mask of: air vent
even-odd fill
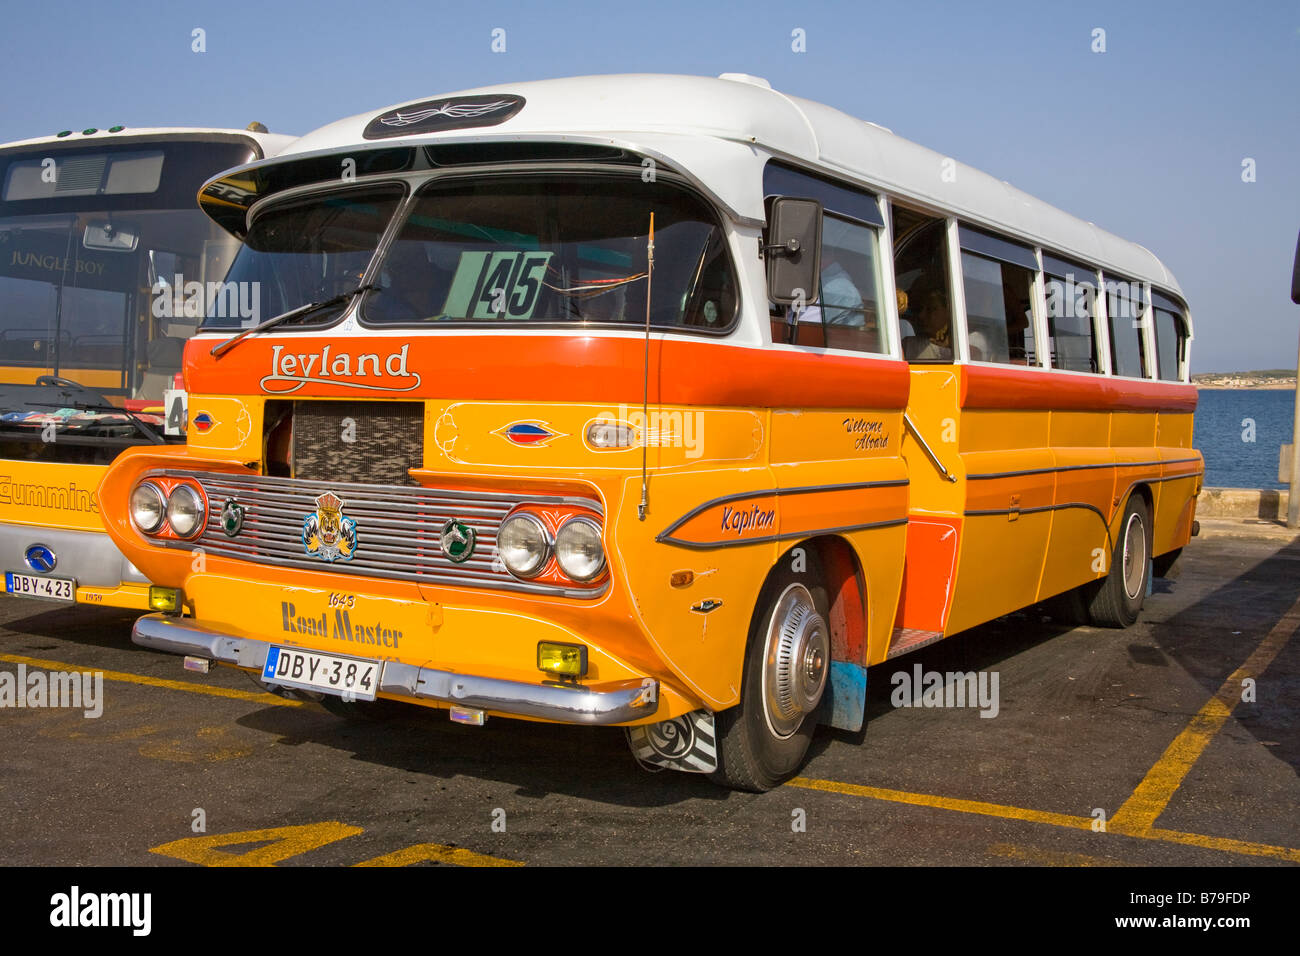
[[[107,155],[97,155],[69,157],[57,165],[56,194],[73,193],[81,195],[96,193],[102,181],[104,169],[107,161]]]

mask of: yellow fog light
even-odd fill
[[[544,672],[570,678],[579,678],[586,675],[588,667],[587,646],[581,645],[547,642],[539,642],[537,650],[537,667]]]
[[[149,593],[149,605],[152,610],[172,614],[180,613],[183,602],[182,590],[178,589],[168,588],[157,586],[150,586]]]

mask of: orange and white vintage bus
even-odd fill
[[[172,385],[180,372],[184,342],[206,315],[209,283],[220,282],[238,243],[196,209],[195,196],[205,181],[222,170],[271,155],[292,139],[260,132],[208,129],[112,129],[75,131],[0,146],[0,565],[7,593],[51,600],[148,609],[148,582],[103,532],[96,490],[106,466],[125,448],[143,444],[159,446],[184,441],[184,395]]]
[[[229,278],[259,285],[264,321],[255,327],[214,316],[186,346],[190,414],[211,422],[182,448],[133,448],[114,463],[101,488],[109,533],[172,608],[137,621],[134,641],[185,656],[189,668],[234,664],[274,690],[318,699],[335,712],[368,718],[401,701],[446,709],[463,724],[499,717],[624,726],[638,759],[755,791],[772,787],[799,769],[815,725],[862,726],[868,668],[945,636],[1057,595],[1098,623],[1123,626],[1137,617],[1152,573],[1172,561],[1191,534],[1203,463],[1191,442],[1196,391],[1188,382],[1189,315],[1176,281],[1151,253],[878,127],[735,73],[718,78],[628,76],[564,79],[471,90],[345,119],[298,140],[285,154],[212,180],[200,201],[214,221],[243,243]]]

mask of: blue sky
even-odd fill
[[[1196,319],[1193,372],[1295,366],[1300,309],[1289,300],[1290,269],[1300,223],[1300,2],[1206,3],[1089,3],[769,2],[580,2],[447,4],[356,0],[72,3],[6,4],[0,48],[0,142],[91,126],[205,125],[242,127],[255,118],[277,132],[301,134],[340,117],[427,95],[489,83],[594,73],[661,72],[713,75],[733,70],[765,76],[778,89],[828,103],[986,171],[1156,252],[1179,278]],[[190,50],[194,28],[206,30],[206,53]],[[506,52],[491,52],[493,29],[505,29]],[[791,32],[805,30],[807,52],[792,52]],[[1095,28],[1105,29],[1106,53],[1091,51]],[[1254,159],[1255,182],[1241,181],[1245,159]]]

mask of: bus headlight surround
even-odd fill
[[[562,525],[556,534],[555,551],[557,562],[564,573],[573,580],[580,582],[592,581],[604,570],[605,562],[599,526],[591,519],[584,516],[572,517]]]
[[[183,538],[193,537],[203,530],[206,520],[206,506],[200,492],[190,484],[180,484],[173,489],[166,506],[166,518],[173,532]]]
[[[167,503],[166,497],[158,486],[150,482],[141,482],[132,492],[130,499],[130,513],[133,522],[139,530],[152,535],[161,529],[166,519]]]
[[[498,530],[497,539],[498,553],[508,571],[514,576],[525,579],[535,577],[545,567],[551,552],[550,537],[540,519],[526,512],[517,512],[504,520]]]

